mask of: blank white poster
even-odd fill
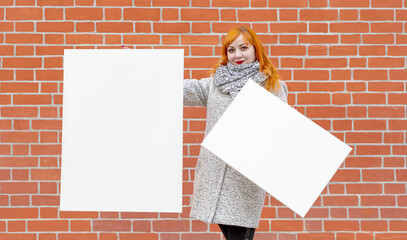
[[[60,210],[65,211],[121,211],[144,212],[182,212],[182,174],[183,88],[183,50],[179,49],[151,50],[153,49],[133,50],[115,49],[117,50],[65,50],[64,59],[63,129],[62,142],[62,165]]]
[[[204,140],[202,145],[259,186],[299,215],[304,217],[347,156],[352,151],[350,147],[310,120],[253,81],[249,80]]]

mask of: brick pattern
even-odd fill
[[[407,0],[236,0],[230,1],[210,0],[0,0],[0,239],[45,240],[85,239],[90,240],[118,240],[141,239],[155,240],[222,239],[220,231],[216,226],[189,219],[189,214],[195,167],[205,126],[205,108],[184,108],[184,128],[183,213],[163,213],[59,212],[63,75],[63,49],[98,48],[120,48],[124,45],[130,48],[183,48],[185,52],[185,78],[204,78],[220,56],[221,42],[229,28],[240,25],[250,26],[259,34],[264,46],[289,88],[289,104],[354,148],[354,149],[305,218],[301,218],[270,196],[266,197],[262,218],[255,239],[288,240],[401,240],[407,239],[407,172],[406,167],[407,143],[407,85],[407,33]]]

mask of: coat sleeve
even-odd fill
[[[209,86],[211,79],[212,78],[204,78],[200,80],[194,79],[185,79],[183,84],[184,88],[184,93],[183,91],[184,99],[183,97],[184,106],[206,106],[209,92]]]
[[[287,103],[288,89],[287,85],[283,82],[284,81],[279,80],[280,86],[279,92],[277,93],[273,92],[273,94],[274,94],[278,97],[283,101],[286,103]]]

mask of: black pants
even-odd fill
[[[226,239],[227,240],[253,240],[255,229],[253,228],[249,228],[237,226],[227,225],[218,224],[222,232]]]

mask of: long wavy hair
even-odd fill
[[[264,48],[258,36],[252,29],[247,27],[242,26],[240,27],[236,27],[230,30],[227,35],[223,43],[220,62],[215,65],[211,71],[212,76],[216,72],[217,68],[221,65],[226,65],[228,61],[227,52],[228,46],[237,38],[242,35],[246,42],[248,42],[253,45],[255,49],[256,59],[260,63],[259,71],[263,73],[266,78],[264,87],[268,90],[278,92],[280,88],[279,80],[280,78],[278,74],[277,70],[265,53]]]

